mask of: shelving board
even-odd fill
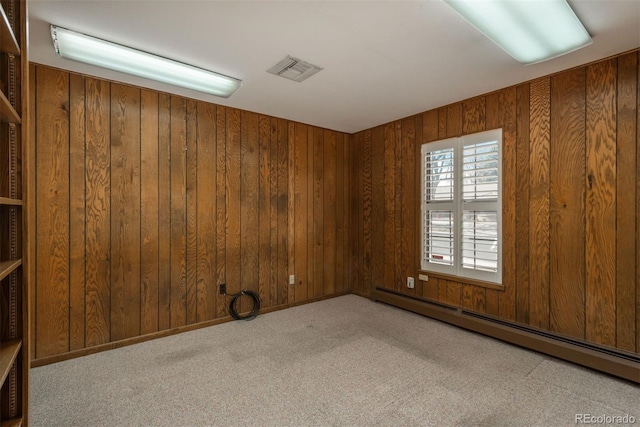
[[[0,51],[16,55],[20,55],[20,49],[14,34],[11,28],[6,14],[0,3]]]
[[[11,206],[22,206],[23,204],[22,200],[3,197],[0,197],[0,205]]]
[[[21,427],[22,425],[22,418],[17,418],[8,420],[2,422],[1,427]]]
[[[16,260],[4,261],[0,262],[0,280],[4,279],[6,277],[19,267],[22,263],[22,259],[18,259]]]
[[[20,124],[21,122],[19,114],[15,110],[12,106],[9,101],[4,94],[5,93],[0,92],[0,122],[9,123],[13,123]]]
[[[20,340],[10,340],[12,341],[2,342],[0,349],[0,368],[1,380],[0,384],[4,384],[4,382],[19,353],[22,343]]]

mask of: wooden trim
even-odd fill
[[[1,4],[0,5],[0,51],[16,55],[20,55],[20,49],[14,34],[13,30],[12,30],[5,12]]]
[[[640,384],[639,356],[632,353],[594,345],[588,342],[572,339],[508,321],[490,319],[488,315],[476,316],[469,312],[431,303],[418,298],[406,296],[384,290],[377,289],[372,292],[373,300],[385,303],[439,320],[513,344],[549,355],[616,376]]]
[[[0,122],[7,123],[13,123],[20,124],[21,120],[19,115],[10,103],[4,94],[4,93],[0,92]]]
[[[4,279],[6,277],[19,267],[22,263],[22,259],[18,259],[16,260],[4,261],[0,262],[0,280]]]
[[[20,0],[19,4],[20,22],[20,43],[22,47],[21,58],[21,118],[22,122],[21,131],[22,167],[21,183],[24,206],[21,210],[22,226],[22,256],[23,260],[21,289],[22,295],[22,362],[19,367],[21,371],[20,399],[21,407],[19,411],[22,419],[14,426],[29,425],[29,396],[30,362],[32,350],[32,317],[35,313],[32,295],[36,265],[35,252],[35,210],[31,208],[35,205],[35,153],[35,137],[31,120],[32,114],[35,114],[35,96],[32,103],[30,93],[31,87],[31,81],[29,57],[29,41],[28,22],[29,6],[27,0]]]
[[[5,378],[6,380],[8,374],[15,362],[21,348],[22,342],[19,340],[6,341],[8,342],[3,343],[0,349],[0,376],[1,374],[0,384],[4,384]]]
[[[227,317],[215,319],[194,324],[182,326],[162,331],[104,344],[56,355],[31,360],[30,367],[34,368],[75,358],[114,349],[155,339],[169,336],[184,332],[190,331],[221,324],[235,320],[228,315]],[[331,295],[318,297],[299,302],[294,302],[264,309],[258,315],[266,314],[284,309],[333,298],[346,295],[351,293],[349,290]]]
[[[467,285],[471,285],[483,287],[500,291],[505,291],[505,286],[479,280],[436,272],[428,271],[420,269],[418,274],[423,274],[432,277],[456,282]]]
[[[14,199],[5,197],[0,197],[0,205],[11,206],[22,206],[23,204],[22,200],[18,199]]]

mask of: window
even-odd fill
[[[421,270],[436,272],[501,284],[502,269],[501,242],[502,214],[501,191],[501,168],[502,131],[499,129],[423,144],[421,149],[422,193]]]

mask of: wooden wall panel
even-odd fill
[[[530,225],[530,257],[536,261],[530,264],[530,289],[529,298],[530,308],[529,312],[531,325],[545,329],[549,328],[549,189],[550,133],[550,78],[542,78],[531,83],[530,98],[530,197],[529,205]]]
[[[170,140],[170,254],[170,324],[172,328],[183,326],[187,324],[187,303],[186,299],[187,293],[186,273],[187,227],[186,196],[187,161],[186,120],[186,99],[172,95],[171,100]]]
[[[336,266],[335,287],[336,293],[348,288],[346,276],[348,275],[348,263],[345,261],[348,253],[348,248],[345,243],[349,237],[348,232],[347,215],[348,211],[347,206],[347,172],[348,162],[345,153],[345,139],[342,134],[336,134],[336,149],[335,153],[336,163]]]
[[[270,224],[269,259],[267,260],[270,264],[270,271],[268,287],[268,304],[272,306],[277,305],[278,289],[278,277],[286,274],[286,268],[283,269],[283,273],[279,273],[278,230],[278,152],[277,129],[277,118],[265,117],[267,132],[264,136],[269,149],[269,185],[270,199],[269,197]],[[261,132],[261,138],[263,137]]]
[[[219,287],[227,281],[227,184],[227,154],[226,131],[227,127],[226,116],[226,108],[217,105],[216,110],[216,206],[216,263],[215,272],[216,282],[215,291],[219,294]],[[228,315],[228,308],[224,297],[217,297],[216,302],[215,318],[220,318]]]
[[[516,177],[516,286],[516,320],[521,323],[529,324],[529,248],[529,209],[530,155],[530,84],[524,84],[516,87],[516,113],[517,121],[516,164],[517,168]]]
[[[409,262],[419,263],[420,213],[419,156],[415,155],[415,163],[407,162],[404,149],[409,140],[423,143],[499,127],[503,132],[503,287],[498,288],[442,275],[430,275],[415,295],[429,300],[482,313],[595,343],[636,352],[640,349],[640,306],[638,302],[640,266],[638,220],[640,184],[640,131],[639,60],[636,52],[574,69],[428,111],[421,115],[421,133],[409,137],[411,117],[385,124],[371,130],[381,129],[380,143],[374,136],[371,157],[371,182],[380,184],[382,201],[373,200],[370,222],[362,211],[352,210],[351,223],[359,225],[365,235],[371,234],[382,248],[381,287],[411,295],[415,292],[406,288],[408,245],[417,249]],[[359,166],[370,154],[356,149],[360,159],[352,159],[351,180],[368,179],[369,171]],[[365,280],[369,272],[363,267],[353,279],[353,284]],[[411,223],[406,211],[413,207],[416,217]],[[361,203],[367,200],[368,195],[361,193]],[[408,181],[409,174],[415,175],[415,181]]]
[[[610,60],[588,66],[586,96],[587,101],[586,146],[587,172],[586,237],[586,339],[597,343],[615,347],[616,339],[615,289],[616,283],[616,176],[616,140],[617,130],[616,107],[616,92],[617,60]]]
[[[395,170],[395,190],[394,188],[395,199],[394,203],[395,209],[394,233],[392,238],[395,270],[395,277],[394,290],[401,291],[405,289],[403,281],[405,272],[403,266],[402,251],[403,253],[402,224],[402,207],[403,194],[402,183],[403,178],[402,151],[402,121],[399,120],[394,122],[395,129],[394,138],[395,162],[394,166]]]
[[[305,126],[306,130],[307,154],[306,194],[307,204],[307,236],[306,240],[307,244],[307,265],[306,280],[305,299],[314,295],[315,241],[314,220],[315,216],[314,173],[315,166],[314,155],[315,154],[314,147],[315,144],[312,126]]]
[[[416,116],[404,119],[401,123],[400,161],[402,196],[400,200],[401,210],[401,244],[400,257],[402,277],[400,281],[401,285],[401,289],[407,289],[406,291],[411,294],[415,294],[415,286],[412,290],[407,288],[407,277],[413,277],[416,279],[415,269],[416,261],[414,234],[416,201],[415,174],[415,170],[416,164],[415,160],[416,124]]]
[[[463,115],[463,133],[466,134],[480,132],[486,130],[486,97],[476,97],[462,103]]]
[[[217,255],[218,199],[216,195],[216,190],[218,159],[217,154],[217,116],[216,105],[200,102],[197,107],[197,142],[196,217],[196,242],[197,250],[196,293],[197,315],[196,322],[210,320],[215,318],[219,283],[217,279]]]
[[[69,351],[84,348],[85,344],[85,295],[86,291],[85,280],[85,235],[86,210],[85,199],[86,189],[85,180],[85,79],[78,75],[70,75],[69,102],[69,196],[70,200],[69,217],[70,226],[69,235],[69,283],[74,285],[69,287],[69,307],[70,311],[69,322]]]
[[[313,183],[312,188],[313,206],[312,225],[313,235],[310,240],[313,244],[313,270],[311,276],[313,279],[313,288],[309,294],[318,297],[323,295],[324,277],[324,206],[325,202],[324,197],[324,129],[313,128]]]
[[[364,143],[364,133],[362,132],[353,135],[348,146],[349,159],[348,161],[350,173],[357,171],[349,180],[349,195],[348,210],[350,241],[349,274],[348,286],[354,292],[361,293],[363,288],[364,276],[363,253],[363,224],[364,218],[362,213],[364,204],[363,189],[364,174],[363,169],[364,159],[362,155]]]
[[[295,302],[295,290],[298,285],[297,268],[295,247],[296,241],[296,204],[300,207],[300,196],[296,197],[296,177],[297,173],[296,168],[298,163],[297,158],[295,138],[295,123],[284,123],[285,127],[281,132],[286,133],[287,137],[288,177],[288,207],[287,236],[287,260],[290,271],[290,280],[293,275],[293,286],[288,286],[285,297],[290,302]]]
[[[396,281],[395,268],[395,258],[391,255],[395,253],[395,201],[396,178],[395,171],[395,127],[392,122],[384,126],[384,194],[385,198],[384,211],[384,251],[385,255],[384,262],[384,282],[382,286],[389,289],[394,289]]]
[[[240,290],[246,289],[258,292],[259,268],[259,212],[258,208],[259,202],[259,116],[254,113],[242,111],[241,118],[240,179]],[[243,297],[240,301],[243,312],[246,308],[246,302]]]
[[[85,279],[86,293],[85,297],[86,311],[86,346],[90,347],[109,342],[111,338],[110,305],[110,248],[111,244],[110,223],[111,208],[110,149],[110,84],[97,79],[86,78],[85,151],[86,230]],[[52,89],[47,83],[36,81],[41,93]],[[36,212],[36,225],[45,223]],[[40,187],[36,191],[36,199],[40,198]],[[41,137],[41,132],[37,132],[38,142]],[[41,170],[36,166],[36,175]]]
[[[159,246],[159,151],[159,101],[158,94],[152,91],[142,90],[140,101],[140,121],[141,125],[140,136],[141,159],[140,164],[140,202],[141,252],[140,256],[141,268],[140,284],[141,288],[141,320],[140,324],[141,334],[146,334],[158,331],[159,283]]]
[[[585,261],[583,256],[585,249],[585,208],[584,204],[585,138],[585,98],[586,76],[584,67],[556,75],[551,79],[550,178],[550,318],[550,330],[563,334],[584,339],[585,319],[584,315],[585,293]]]
[[[307,299],[307,290],[308,236],[307,225],[308,227],[308,164],[307,125],[289,123],[289,137],[294,146],[294,198],[295,214],[294,225],[295,229],[294,240],[295,278],[296,280],[293,297],[296,302]]]
[[[197,261],[198,257],[197,238],[197,175],[198,171],[197,152],[198,143],[197,138],[197,102],[193,100],[187,100],[186,113],[186,232],[186,324],[194,324],[197,320]]]
[[[47,135],[47,138],[38,138],[36,150],[36,169],[43,171],[37,176],[36,185],[42,196],[37,199],[36,214],[45,219],[44,223],[38,226],[36,237],[38,243],[36,247],[37,266],[36,277],[36,321],[35,328],[36,340],[35,353],[36,357],[43,357],[69,350],[69,162],[69,76],[65,73],[54,70],[37,70],[36,81],[48,86],[49,91],[40,91],[36,104],[36,132],[40,135]]]
[[[238,109],[226,108],[226,115],[226,196],[226,275],[227,293],[232,294],[240,292],[242,288],[241,280],[241,167],[237,167],[241,164],[241,113]]]
[[[258,198],[258,266],[259,270],[258,279],[258,292],[262,301],[270,301],[272,264],[271,259],[277,260],[277,255],[271,256],[271,247],[278,247],[272,244],[272,234],[277,234],[277,223],[274,223],[272,219],[273,215],[272,206],[274,211],[276,206],[272,199],[275,195],[275,184],[272,185],[271,154],[271,118],[260,114],[259,119],[258,139],[259,149],[258,161],[259,165],[258,169],[259,175]],[[277,148],[277,144],[273,144]]]
[[[373,289],[377,286],[383,286],[384,282],[384,204],[384,129],[381,125],[372,130],[371,177],[372,196],[371,217],[371,238],[372,252],[371,256],[372,268],[372,275],[371,288]]]
[[[363,265],[363,277],[359,291],[368,294],[372,286],[372,272],[373,268],[372,261],[372,253],[373,249],[372,242],[372,208],[373,198],[372,175],[372,130],[368,130],[363,133],[362,148],[362,219],[362,253],[361,257]]]
[[[140,335],[140,119],[140,89],[128,86],[113,84],[111,91],[111,247],[111,334],[113,341]]]
[[[293,265],[289,263],[289,256],[288,225],[289,221],[293,216],[293,211],[289,209],[289,202],[293,199],[293,195],[289,191],[289,182],[292,172],[289,167],[289,154],[288,127],[287,122],[282,119],[271,119],[276,121],[277,129],[276,137],[278,154],[277,161],[277,187],[278,197],[277,201],[278,205],[277,209],[278,213],[278,265],[277,300],[274,305],[288,304],[288,291],[294,287],[289,285],[289,274],[293,274],[294,270]]]
[[[228,295],[247,288],[260,293],[263,309],[287,306],[350,291],[350,266],[355,273],[361,264],[350,264],[349,223],[350,190],[348,150],[353,148],[348,135],[289,121],[34,65],[32,84],[37,114],[34,118],[38,160],[36,171],[37,249],[35,359],[45,362],[136,341],[137,337],[168,334],[173,328],[188,328],[228,320],[230,296],[219,295],[219,286],[226,283]],[[250,309],[249,300],[241,299],[241,312]],[[296,274],[296,285],[289,285],[289,274]]]
[[[327,130],[323,130],[324,135],[323,158],[323,167],[324,167],[323,180],[323,267],[325,273],[323,277],[323,292],[329,294],[335,293],[336,285],[336,246],[338,238],[336,231],[337,216],[336,211],[336,181],[337,177],[336,162],[336,132]]]
[[[409,140],[408,148],[411,158],[412,166],[407,173],[411,175],[413,190],[410,197],[409,207],[413,209],[410,214],[412,219],[411,223],[405,225],[405,232],[408,236],[408,241],[411,246],[409,255],[410,267],[409,274],[414,280],[414,284],[415,288],[413,294],[419,296],[423,295],[424,282],[418,278],[420,267],[420,250],[419,243],[415,237],[419,232],[420,228],[419,224],[421,220],[420,213],[420,201],[421,183],[420,171],[421,147],[423,127],[423,114],[414,115],[415,121],[414,138]]]
[[[158,241],[159,245],[158,254],[159,258],[158,309],[158,329],[162,331],[171,327],[171,264],[171,189],[170,185],[171,175],[170,171],[171,153],[171,96],[164,94],[159,94],[158,113],[158,195],[159,199],[158,206]]]
[[[636,337],[633,332],[636,314],[636,306],[634,302],[637,298],[638,276],[636,272],[636,253],[637,249],[634,234],[637,218],[636,204],[638,199],[637,188],[637,166],[636,162],[638,146],[637,127],[638,65],[638,54],[634,52],[620,58],[618,62],[617,93],[617,177],[616,198],[617,202],[616,293],[616,347],[635,352],[636,346]]]

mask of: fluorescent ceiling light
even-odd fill
[[[548,60],[574,51],[593,43],[590,36],[569,5],[566,0],[443,0],[477,29],[521,63],[530,64]]]
[[[236,79],[189,65],[117,44],[55,26],[51,24],[51,34],[56,53],[65,58],[129,74],[226,98],[235,92],[241,85],[241,80]]]

